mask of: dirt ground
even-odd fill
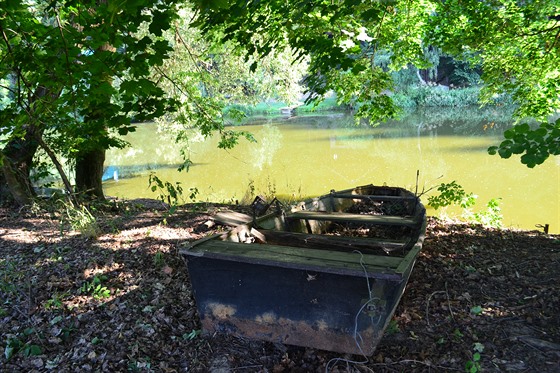
[[[203,335],[185,264],[178,251],[189,242],[226,228],[210,224],[211,216],[227,206],[209,205],[189,205],[170,215],[155,201],[131,201],[126,203],[113,202],[95,212],[100,229],[97,239],[88,238],[70,229],[56,212],[0,209],[0,345],[3,353],[0,359],[0,371],[5,372],[307,372],[445,372],[449,371],[492,372],[560,372],[560,237],[533,231],[496,230],[456,223],[445,223],[430,217],[426,240],[403,297],[381,342],[372,357],[352,356],[306,348],[247,340],[226,335]]]

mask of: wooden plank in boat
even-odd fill
[[[214,220],[222,224],[234,226],[242,224],[247,224],[252,222],[253,218],[249,215],[237,212],[231,211],[223,211],[218,213],[214,216]]]
[[[365,275],[366,270],[370,277],[375,278],[398,279],[403,275],[395,272],[404,258],[373,255],[362,255],[356,252],[345,252],[264,244],[248,244],[228,242],[216,239],[212,239],[183,251],[182,254],[228,261],[250,263],[257,265],[268,265],[313,271],[313,270],[338,274],[357,275]]]
[[[415,219],[409,218],[405,218],[396,216],[376,215],[342,213],[332,212],[334,213],[307,211],[297,211],[288,215],[287,218],[294,219],[314,220],[331,221],[338,221],[362,223],[367,223],[383,225],[398,225],[414,227],[418,225],[418,223]]]
[[[390,251],[404,249],[409,241],[407,240],[394,240],[364,237],[347,237],[331,235],[315,235],[311,234],[270,230],[259,230],[266,238],[267,242],[274,244],[277,242],[282,242],[282,244],[296,247],[300,247],[320,249],[329,249],[349,251],[358,250],[371,250],[380,249]]]
[[[400,200],[413,201],[418,198],[414,196],[402,196],[380,195],[370,195],[350,194],[346,194],[332,193],[331,196],[335,198],[361,199],[367,200],[384,201],[398,201]]]
[[[410,250],[397,269],[397,273],[403,273],[407,271],[407,270],[411,270],[413,262],[415,261],[419,251],[421,250],[425,237],[425,233],[427,225],[426,219],[422,219],[422,225],[420,230],[420,234],[417,238],[417,242],[414,245]]]

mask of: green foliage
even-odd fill
[[[182,338],[185,340],[192,340],[194,339],[201,334],[202,331],[199,329],[193,329],[191,332],[183,334]]]
[[[455,68],[451,77],[449,78],[452,83],[459,84],[464,83],[469,86],[478,86],[481,82],[481,77],[480,72],[475,62],[473,67],[468,61],[468,59],[462,60],[458,59],[454,59],[453,64]]]
[[[471,209],[476,203],[477,196],[472,193],[467,194],[461,186],[454,181],[450,183],[443,183],[439,185],[437,189],[440,194],[428,197],[428,204],[436,210],[442,207],[454,206],[458,206],[463,210],[462,215],[467,221],[480,224],[484,226],[501,228],[503,218],[499,204],[500,199],[491,199],[487,204],[485,211],[473,212]]]
[[[264,103],[262,102],[255,105],[241,104],[238,103],[229,105],[224,109],[224,114],[227,118],[232,110],[236,110],[244,113],[244,118],[239,119],[243,119],[246,117],[257,115],[280,115],[280,109],[289,105],[284,102],[270,102]],[[344,111],[348,110],[348,106],[338,105],[336,96],[333,95],[332,97],[328,97],[318,102],[303,104],[305,103],[300,103],[296,110],[297,114],[305,113],[331,111]]]
[[[154,255],[153,262],[155,267],[158,268],[162,268],[166,263],[165,264],[165,259],[163,253],[160,251],[159,251]]]
[[[339,100],[337,98],[335,94],[334,96],[326,97],[319,102],[308,103],[300,106],[296,109],[298,113],[323,112],[321,111],[340,111],[347,110],[348,106],[343,104],[339,104]]]
[[[439,195],[433,196],[428,197],[428,204],[437,210],[439,208],[453,205],[457,205],[463,208],[467,208],[472,207],[476,201],[476,197],[473,193],[467,194],[462,187],[454,181],[450,183],[444,183],[440,184],[437,189],[440,193]]]
[[[162,202],[167,203],[171,206],[175,206],[179,205],[179,200],[182,196],[183,192],[183,189],[180,182],[176,182],[175,185],[167,181],[163,181],[157,177],[155,173],[151,172],[149,176],[149,187],[153,193],[158,192],[159,194],[159,198]],[[197,191],[191,193],[191,197],[196,197]]]
[[[7,361],[12,358],[15,354],[20,353],[25,357],[36,356],[41,355],[42,351],[41,347],[35,344],[31,343],[30,335],[36,334],[34,328],[27,328],[21,333],[17,335],[8,336],[5,343],[4,355]]]
[[[200,5],[196,25],[209,37],[225,40],[245,48],[247,57],[254,54],[267,55],[273,51],[288,45],[295,51],[295,60],[309,56],[309,72],[305,80],[310,100],[321,99],[331,90],[336,91],[339,104],[358,108],[358,115],[369,118],[374,122],[396,114],[396,107],[385,92],[392,88],[391,71],[398,71],[411,60],[423,66],[428,64],[421,48],[421,28],[416,26],[424,24],[424,19],[430,12],[430,8],[407,2],[384,3],[380,2],[357,2],[341,5],[326,0],[315,2],[301,0],[290,3],[289,7],[282,3],[272,3],[233,1],[228,3],[228,8],[214,9],[205,5]],[[389,50],[393,52],[383,68],[374,63],[379,50]],[[391,38],[393,33],[399,33],[398,41]]]
[[[45,302],[44,306],[46,310],[59,309],[63,309],[63,305],[62,301],[64,297],[65,296],[58,293],[55,293]]]
[[[453,0],[444,2],[435,2],[437,16],[430,18],[428,32],[430,42],[438,45],[455,56],[470,50],[470,63],[479,63],[483,71],[482,79],[485,83],[483,96],[489,99],[496,93],[511,92],[518,106],[517,113],[519,117],[530,116],[543,119],[560,106],[558,75],[558,68],[560,57],[557,41],[558,21],[554,18],[560,13],[557,2],[539,1],[526,3],[509,0],[500,0],[493,2],[482,2],[474,0]]]
[[[265,56],[254,53],[246,56],[241,55],[233,44],[223,40],[206,40],[202,38],[203,33],[193,27],[189,21],[195,16],[190,9],[180,9],[181,18],[175,25],[173,32],[168,32],[163,35],[175,49],[163,66],[154,71],[155,75],[160,77],[160,85],[168,97],[172,97],[181,103],[176,113],[167,115],[157,121],[160,127],[176,136],[176,141],[182,148],[181,153],[188,164],[189,142],[192,136],[205,138],[216,135],[220,138],[218,147],[222,149],[230,149],[243,139],[255,143],[253,136],[247,132],[233,130],[230,126],[237,124],[247,115],[263,109],[252,107],[259,102],[282,101],[291,104],[297,103],[302,92],[300,84],[305,70],[305,62],[293,63],[291,50],[272,50]]]
[[[162,37],[163,32],[170,27],[176,17],[177,0],[160,0],[108,2],[63,0],[49,1],[23,2],[2,0],[0,19],[0,78],[2,85],[0,116],[0,151],[13,140],[35,143],[73,161],[81,154],[126,145],[118,136],[135,130],[134,121],[148,121],[174,110],[178,103],[172,98],[166,97],[151,75],[151,69],[162,65],[172,49]]]
[[[101,232],[101,230],[96,219],[85,205],[75,207],[69,203],[64,203],[63,201],[64,214],[61,219],[61,233],[65,223],[70,224],[71,228],[87,238],[97,238]]]
[[[481,306],[475,306],[471,308],[471,311],[470,309],[471,314],[475,315],[479,315],[481,314],[483,310]]]
[[[102,285],[102,282],[106,281],[107,277],[103,275],[99,276],[94,276],[92,280],[88,282],[88,281],[84,282],[79,289],[79,293],[93,296],[96,299],[106,298],[110,297],[111,291],[107,287]]]
[[[499,204],[500,198],[496,199],[492,199],[487,203],[486,210],[469,214],[470,220],[485,226],[498,228],[502,228],[502,224],[503,216]]]
[[[385,334],[388,335],[392,335],[400,332],[401,331],[397,320],[393,319],[391,319],[385,331]]]
[[[340,103],[357,109],[357,114],[374,123],[398,113],[397,107],[413,107],[416,100],[407,98],[397,89],[393,101],[389,95],[404,81],[413,81],[413,73],[418,69],[428,69],[433,76],[442,55],[455,58],[455,80],[461,84],[478,85],[480,80],[484,83],[480,96],[482,103],[502,103],[510,98],[516,106],[517,118],[534,117],[542,120],[560,108],[560,46],[558,36],[560,11],[557,2],[540,0],[532,2],[501,0],[489,2],[474,0],[425,1],[417,2],[402,0],[372,2],[360,1],[333,2],[329,0],[310,1],[272,2],[233,0],[226,2],[195,2],[196,18],[195,24],[209,40],[224,40],[245,51],[247,61],[256,54],[264,56],[285,46],[292,48],[295,60],[309,57],[309,72],[305,79],[310,100],[321,99],[331,90],[336,92]],[[465,106],[479,103],[471,94],[453,92],[448,93],[432,92],[418,92],[420,101],[433,105]],[[555,146],[540,146],[541,153],[530,152],[524,160],[529,165],[535,165],[545,159],[545,153],[554,154]],[[405,67],[410,71],[400,75]],[[558,138],[558,134],[551,131],[551,135]]]
[[[33,163],[33,167],[31,175],[31,180],[34,185],[38,185],[45,188],[54,187],[53,175],[53,168],[50,164],[45,161],[45,157],[37,154],[35,158]]]
[[[480,362],[481,358],[481,354],[484,350],[484,345],[478,342],[476,342],[473,346],[473,352],[472,359],[468,361],[465,365],[465,372],[470,373],[476,373],[481,371],[481,366]]]
[[[6,304],[10,302],[10,296],[17,297],[19,292],[19,287],[22,286],[22,281],[25,277],[25,274],[15,261],[8,259],[0,258],[0,292],[3,293],[6,298],[4,301]]]
[[[488,149],[490,155],[498,154],[503,158],[509,158],[514,154],[522,154],[520,158],[521,162],[531,168],[542,163],[551,155],[560,155],[560,118],[554,123],[542,123],[537,129],[532,129],[529,124],[523,123],[515,126],[504,133],[505,140],[498,146],[493,146]]]
[[[472,87],[459,89],[445,90],[440,87],[434,86],[413,85],[408,87],[401,92],[395,93],[392,97],[396,104],[402,108],[431,107],[458,107],[477,106],[482,105],[478,98],[480,89],[476,87]]]
[[[464,335],[458,328],[454,329],[452,336],[453,336],[453,339],[457,341],[462,339],[464,336]]]

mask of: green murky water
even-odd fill
[[[402,186],[412,190],[416,189],[416,170],[420,171],[418,191],[426,190],[443,182],[457,181],[467,191],[478,195],[476,210],[481,210],[491,198],[502,198],[501,205],[505,225],[532,230],[536,224],[550,224],[551,232],[560,233],[560,156],[551,159],[535,169],[529,169],[520,163],[517,157],[505,160],[487,154],[486,147],[499,143],[503,130],[511,125],[509,114],[494,109],[480,110],[455,109],[451,111],[427,111],[414,113],[397,122],[386,123],[374,128],[354,126],[352,118],[340,114],[252,119],[248,124],[240,128],[254,134],[258,143],[241,142],[235,149],[227,151],[216,149],[216,138],[204,141],[192,133],[190,158],[194,163],[189,172],[176,172],[181,162],[178,147],[171,136],[158,132],[155,124],[141,124],[137,131],[126,137],[133,147],[121,150],[112,150],[107,154],[105,191],[107,195],[129,198],[158,198],[148,187],[148,175],[153,170],[160,179],[174,183],[180,181],[188,196],[188,188],[198,188],[197,201],[247,201],[249,191],[253,188],[260,194],[287,197],[297,200],[309,196],[316,196],[334,189],[342,189],[369,183]],[[110,179],[117,171],[118,181]]]

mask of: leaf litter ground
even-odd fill
[[[0,360],[0,371],[13,372],[261,372],[434,372],[460,371],[513,372],[559,372],[560,365],[560,237],[537,232],[487,229],[466,224],[443,222],[430,218],[425,245],[419,256],[406,290],[384,337],[372,357],[352,356],[306,348],[247,340],[226,335],[202,335],[185,263],[178,252],[185,244],[226,228],[209,223],[213,214],[227,207],[243,212],[244,207],[211,205],[190,205],[169,216],[155,202],[131,201],[112,209],[100,209],[96,216],[103,233],[96,239],[87,239],[60,226],[60,217],[53,213],[35,213],[0,209],[0,345],[4,353]]]

